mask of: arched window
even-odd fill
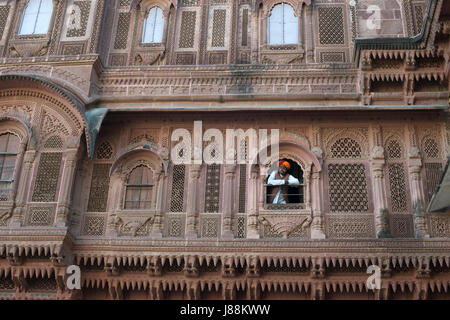
[[[23,13],[23,14],[19,31],[19,35],[38,34],[47,34],[52,14],[53,8],[53,4],[52,0],[30,0]]]
[[[142,41],[144,43],[160,43],[162,42],[164,22],[163,11],[158,7],[153,7],[149,12],[144,22],[144,25]]]
[[[269,176],[266,179],[266,204],[280,205],[295,204],[302,204],[305,202],[304,195],[304,190],[305,186],[303,176],[303,169],[295,162],[288,159],[284,159],[274,164],[271,167]],[[283,163],[288,162],[287,166]]]
[[[133,169],[129,175],[126,187],[126,193],[125,200],[124,209],[136,209],[134,210],[150,209],[152,202],[153,178],[153,172],[147,167],[142,165]]]
[[[8,200],[11,184],[13,180],[14,172],[16,164],[17,157],[19,153],[19,149],[20,143],[19,138],[15,135],[7,133],[0,135],[0,201]]]
[[[290,5],[285,3],[281,3],[273,7],[271,14],[268,20],[268,45],[298,44],[298,19],[295,15],[294,10]]]

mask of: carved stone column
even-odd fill
[[[78,149],[68,149],[66,153],[61,181],[60,190],[58,199],[57,214],[56,225],[62,227],[66,226],[71,204],[71,192],[73,187],[78,153]]]
[[[305,26],[306,30],[305,34],[306,54],[306,62],[309,63],[314,63],[315,61],[314,51],[313,44],[313,39],[312,39],[314,32],[313,33],[312,18],[313,14],[312,5],[308,5],[306,6],[305,7]]]
[[[323,223],[323,219],[321,207],[321,203],[320,180],[320,172],[312,172],[312,195],[311,193],[312,200],[312,212],[313,220],[311,226],[311,239],[325,239],[325,235]]]
[[[126,182],[126,175],[120,173],[117,169],[113,174],[110,181],[114,184],[111,198],[115,200],[115,203],[113,203],[113,210],[112,208],[113,213],[109,215],[107,221],[106,236],[115,237],[119,236],[119,229],[122,223],[121,219],[117,214],[122,210],[122,206],[124,199],[125,194],[124,189]]]
[[[429,238],[429,234],[427,233],[427,229],[425,217],[424,200],[424,194],[420,174],[422,166],[422,160],[420,155],[420,151],[418,147],[418,139],[415,127],[412,123],[408,123],[408,136],[409,140],[408,161],[409,177],[412,207],[413,213],[415,236],[417,238]]]
[[[158,238],[162,238],[163,226],[163,210],[165,186],[165,173],[166,172],[162,171],[156,174],[157,182],[156,209],[152,231],[152,236]]]
[[[201,168],[201,165],[193,164],[189,168],[189,180],[187,194],[187,206],[186,213],[187,211],[186,224],[186,229],[185,236],[189,239],[193,239],[198,237],[197,228],[197,217],[198,213],[197,202],[197,190],[199,186],[199,180]]]
[[[36,155],[36,150],[30,150],[25,153],[23,159],[23,168],[22,173],[17,190],[16,206],[13,211],[13,216],[12,221],[10,227],[20,227],[23,222],[23,216],[24,214],[28,196],[28,192],[33,190],[29,186],[31,175],[31,173]]]
[[[234,192],[233,183],[235,177],[236,165],[224,165],[224,170],[225,176],[223,198],[223,202],[222,225],[222,238],[231,239],[234,237],[232,227],[233,202],[234,202],[233,196]]]
[[[375,222],[375,226],[377,238],[391,238],[390,229],[389,218],[387,201],[386,196],[386,192],[384,186],[384,171],[385,159],[377,159],[372,161],[372,173],[374,202]]]
[[[250,173],[250,177],[248,185],[248,202],[247,233],[247,238],[252,239],[259,239],[260,237],[258,230],[258,209],[257,202],[258,196],[257,192],[258,174],[258,169],[252,168]]]

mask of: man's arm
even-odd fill
[[[285,184],[285,180],[279,180],[275,179],[275,172],[272,172],[270,176],[269,175],[268,184],[271,185],[283,185]]]
[[[296,184],[300,184],[299,180],[292,175],[289,175],[289,178],[288,183],[291,185]]]

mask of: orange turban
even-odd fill
[[[287,169],[289,170],[291,166],[289,162],[285,161],[280,161],[279,164],[279,166],[284,165],[286,168]]]

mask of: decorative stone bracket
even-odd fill
[[[312,219],[311,215],[299,214],[289,214],[278,212],[279,213],[267,214],[263,214],[259,216],[259,221],[262,226],[270,226],[274,232],[280,235],[284,238],[286,238],[290,235],[296,231],[300,229],[305,229],[309,227],[312,223]]]

